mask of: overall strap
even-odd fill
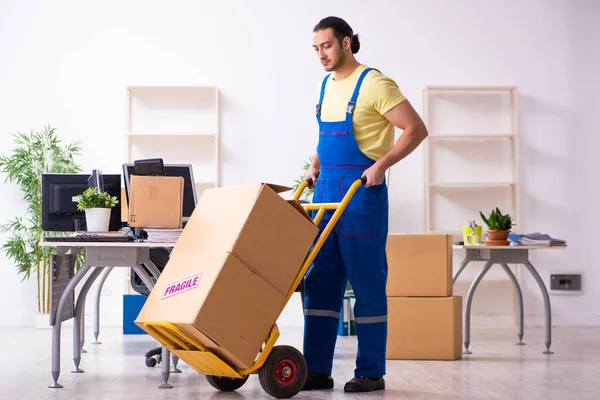
[[[320,96],[319,101],[316,107],[316,116],[319,122],[321,122],[321,108],[323,100],[327,81],[331,74],[327,74],[323,80],[321,87]]]
[[[372,68],[368,68],[363,71],[358,80],[355,88],[347,107],[347,114],[353,114],[353,113],[358,96],[360,88],[364,79],[368,72],[372,70],[379,72],[377,69]]]

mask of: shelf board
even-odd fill
[[[479,183],[475,182],[471,183],[461,182],[454,182],[452,183],[429,183],[428,185],[429,187],[452,188],[492,188],[499,187],[512,186],[516,185],[516,182],[483,182]]]
[[[128,136],[177,136],[192,137],[197,136],[204,137],[215,137],[218,135],[215,133],[210,132],[198,133],[159,133],[137,132],[128,132]]]
[[[171,89],[182,90],[180,89],[188,90],[192,90],[196,89],[203,90],[207,89],[216,90],[218,86],[214,85],[156,85],[150,86],[139,85],[135,86],[127,86],[127,90],[144,90],[148,89],[152,90],[159,89],[167,89],[167,90]]]
[[[429,135],[428,138],[431,139],[443,139],[441,140],[448,139],[511,139],[516,137],[516,135],[504,134],[495,134],[491,135],[479,134],[475,134],[457,135],[454,134],[450,135]]]
[[[508,91],[508,92],[517,90],[517,87],[509,86],[429,86],[425,87],[425,91],[488,91],[493,92],[504,91]]]

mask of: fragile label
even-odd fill
[[[196,287],[199,285],[201,274],[199,274],[189,278],[179,281],[170,285],[166,287],[163,293],[162,299],[164,299],[183,292],[187,291]]]

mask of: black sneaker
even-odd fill
[[[385,390],[385,382],[382,377],[376,378],[355,377],[345,384],[344,391],[347,392],[368,392],[380,390]]]
[[[308,373],[307,380],[302,390],[316,390],[331,389],[334,387],[334,383],[333,379],[330,374],[318,373]]]

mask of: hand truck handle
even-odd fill
[[[309,179],[304,180],[298,187],[296,191],[293,196],[293,200],[299,200],[300,197],[302,193],[307,186],[312,186],[313,182],[312,178],[307,178]],[[367,178],[364,176],[360,178],[361,185],[365,185],[367,182]]]

